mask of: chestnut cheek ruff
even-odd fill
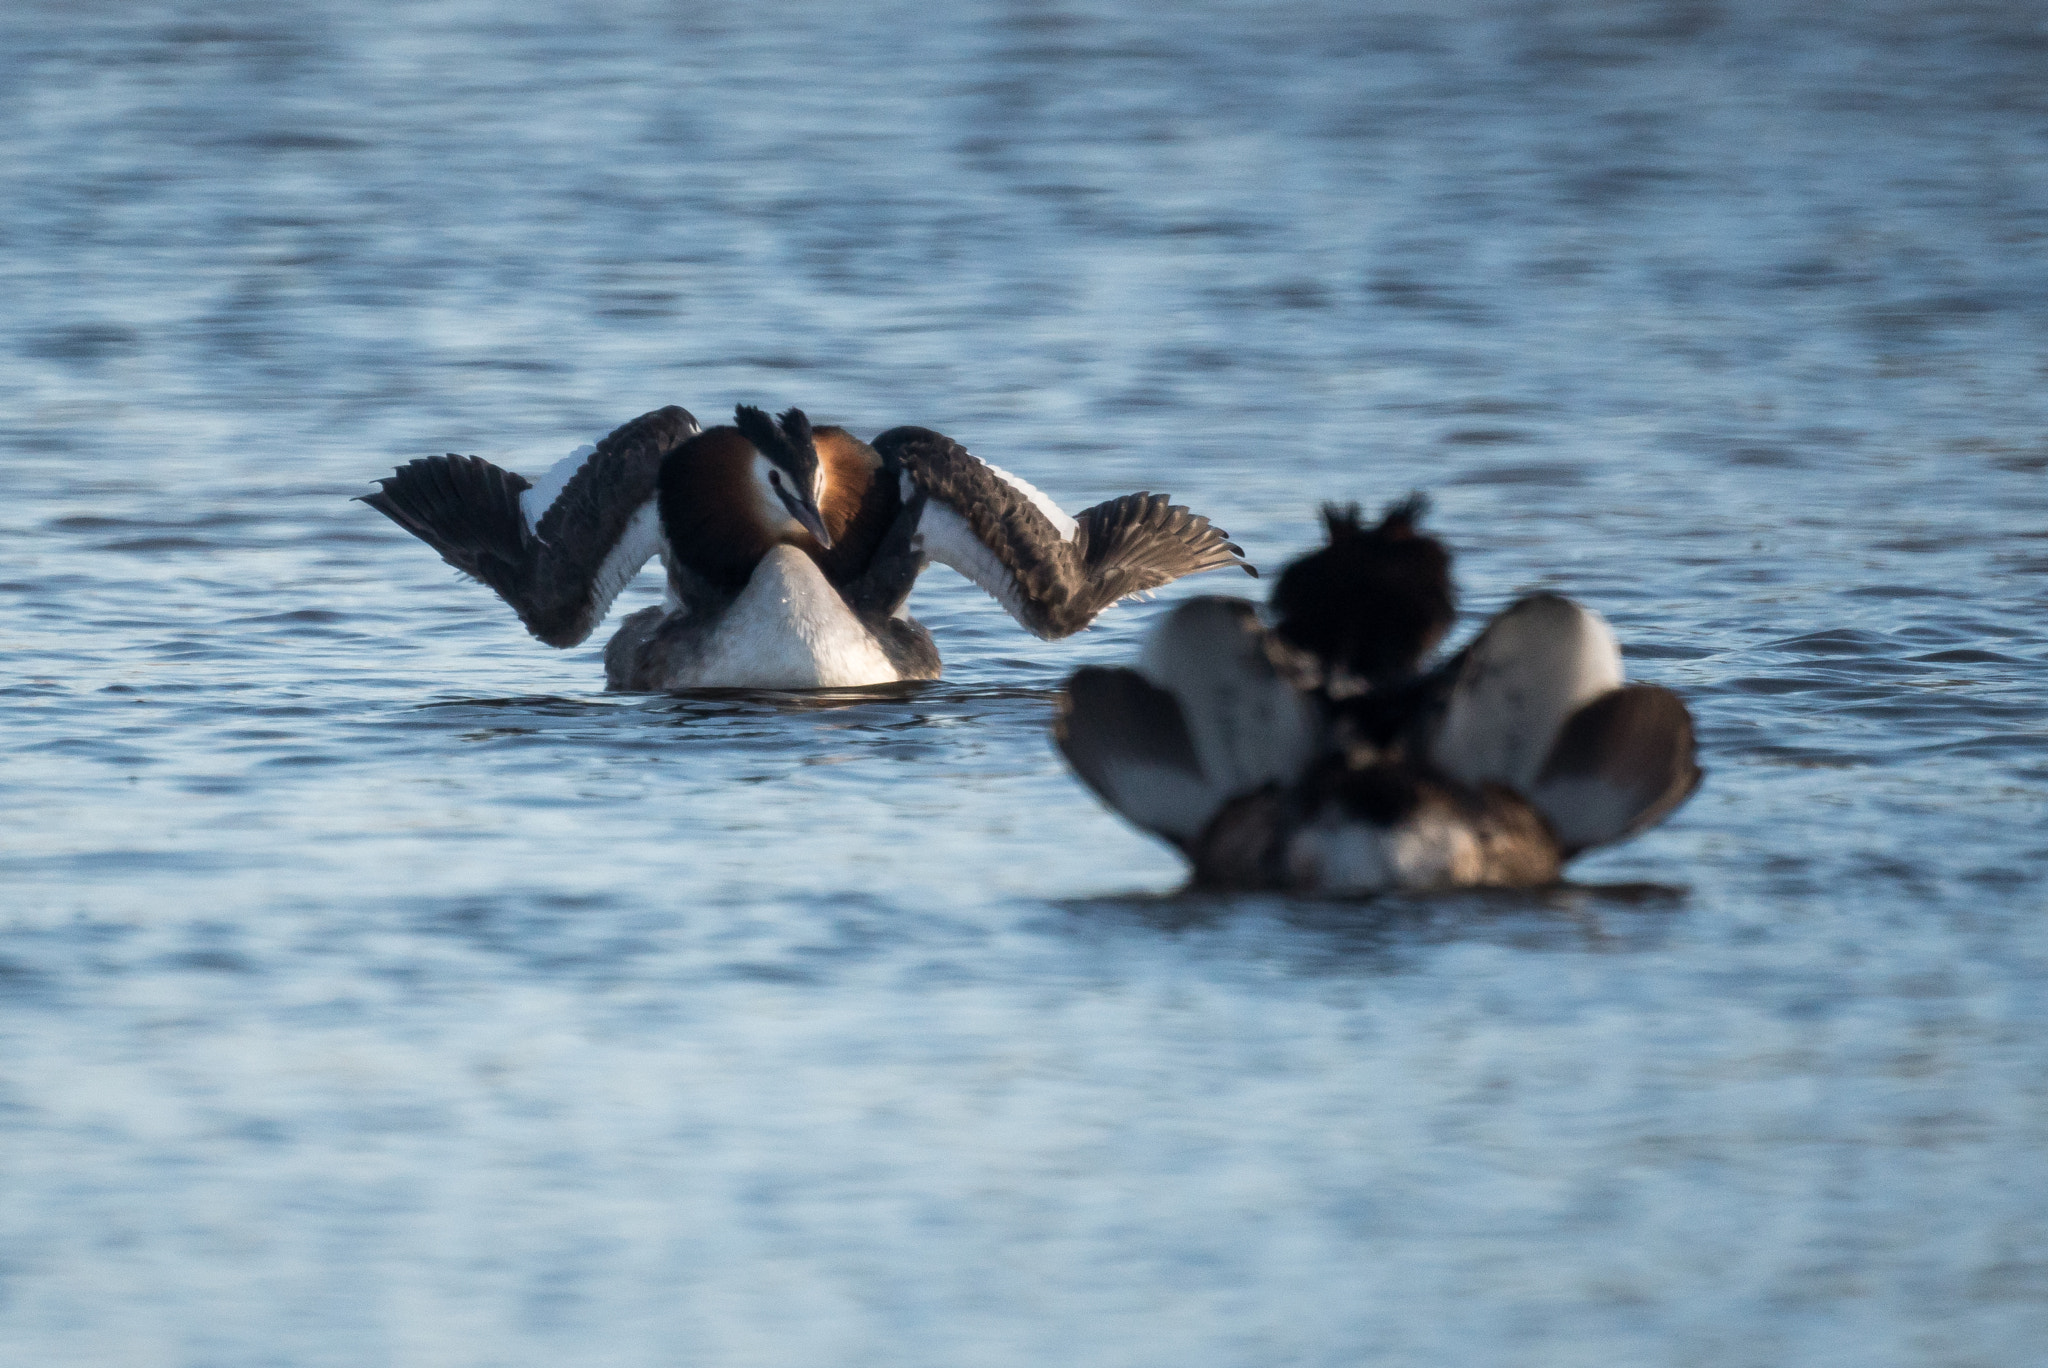
[[[820,508],[834,545],[816,556],[830,581],[844,588],[870,572],[903,505],[895,479],[884,477],[882,457],[871,447],[838,427],[819,427],[814,432],[815,447],[826,480]]]

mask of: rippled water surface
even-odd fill
[[[1450,4],[962,3],[943,5],[12,3],[0,34],[0,1360],[35,1365],[2021,1365],[2048,1345],[2048,689],[2048,12],[2033,4]],[[1433,491],[1474,622],[1528,586],[1562,587],[1611,616],[1640,676],[1682,689],[1700,716],[1708,785],[1669,825],[1537,895],[1340,904],[1175,897],[1177,861],[1097,808],[1047,744],[1052,695],[1071,668],[1126,657],[1158,605],[1127,606],[1072,643],[1037,643],[946,570],[918,590],[949,677],[907,697],[605,697],[597,644],[557,654],[352,496],[403,459],[457,449],[528,469],[659,403],[715,418],[735,401],[791,404],[869,434],[903,421],[945,429],[1074,506],[1139,487],[1172,489],[1275,567],[1311,539],[1316,501]]]

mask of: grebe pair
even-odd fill
[[[779,416],[741,405],[732,424],[704,430],[679,406],[646,413],[533,481],[473,456],[448,455],[412,461],[362,499],[426,542],[450,564],[494,589],[543,643],[566,648],[586,640],[626,584],[656,555],[667,566],[667,601],[626,617],[604,652],[608,688],[641,691],[707,687],[817,689],[938,678],[942,664],[928,631],[907,613],[906,601],[920,572],[933,560],[953,567],[990,593],[1025,629],[1050,640],[1078,632],[1112,603],[1195,572],[1234,565],[1257,574],[1221,530],[1163,495],[1129,494],[1069,516],[1038,490],[927,428],[896,427],[866,444],[837,426],[813,426],[800,409]]]

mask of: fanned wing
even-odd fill
[[[1526,795],[1565,723],[1581,706],[1624,683],[1622,656],[1612,630],[1598,613],[1562,596],[1544,593],[1525,597],[1499,613],[1459,656],[1445,711],[1428,748],[1429,759],[1447,774],[1470,786],[1496,781]]]
[[[888,468],[900,474],[904,502],[924,501],[918,525],[926,557],[961,572],[993,596],[1024,628],[1045,639],[1059,639],[1082,629],[1117,599],[1163,586],[1185,575],[1234,564],[1256,574],[1222,530],[1164,495],[1135,494],[1104,502],[1070,519],[1034,487],[982,461],[942,434],[916,427],[898,427],[879,436],[873,444]]]
[[[1327,742],[1319,708],[1275,664],[1271,634],[1260,624],[1255,607],[1243,599],[1204,595],[1178,604],[1148,633],[1137,668],[1154,686],[1168,690],[1178,699],[1202,770],[1224,800],[1274,784],[1287,786],[1299,779]]]
[[[699,430],[693,416],[671,405],[632,420],[607,436],[569,473],[558,466],[546,479],[543,490],[560,489],[532,523],[520,497],[535,486],[524,477],[472,456],[451,455],[413,460],[360,499],[429,544],[452,566],[492,587],[515,611],[532,634],[549,645],[569,648],[585,640],[632,577],[664,548],[654,502],[658,474],[664,457]]]
[[[1692,795],[1702,780],[1690,713],[1675,693],[1655,685],[1631,684],[1607,692],[1576,710],[1562,729],[1530,791],[1531,802],[1546,816],[1567,858],[1591,847],[1612,843],[1659,823]]]
[[[1073,769],[1113,808],[1135,824],[1175,842],[1203,864],[1200,841],[1218,815],[1237,799],[1293,786],[1324,747],[1324,729],[1313,699],[1294,687],[1273,664],[1269,637],[1250,602],[1207,595],[1178,604],[1149,634],[1138,669],[1084,668],[1069,679],[1054,736]]]
[[[1068,680],[1055,726],[1055,742],[1076,773],[1108,806],[1134,824],[1186,849],[1212,818],[1222,800],[1204,774],[1176,696],[1153,685],[1135,670],[1086,666]]]
[[[1537,594],[1509,606],[1454,662],[1445,710],[1429,744],[1429,756],[1443,771],[1474,787],[1500,782],[1524,796],[1547,820],[1564,858],[1625,838],[1662,820],[1689,797],[1701,780],[1690,713],[1675,693],[1655,685],[1625,684],[1622,658],[1612,630],[1595,611],[1555,594]]]

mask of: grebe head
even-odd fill
[[[1450,575],[1452,557],[1445,545],[1418,527],[1429,503],[1419,493],[1389,507],[1377,526],[1365,526],[1357,504],[1324,506],[1328,545],[1290,564],[1280,577],[1271,598],[1280,637],[1322,659],[1325,669],[1347,684],[1369,687],[1415,670],[1442,639],[1455,618],[1455,594]]]
[[[829,549],[833,543],[820,508],[826,489],[826,472],[815,447],[811,425],[803,410],[792,408],[775,419],[759,408],[742,405],[735,409],[735,425],[757,451],[752,466],[753,481],[765,517],[771,526],[793,523]]]

